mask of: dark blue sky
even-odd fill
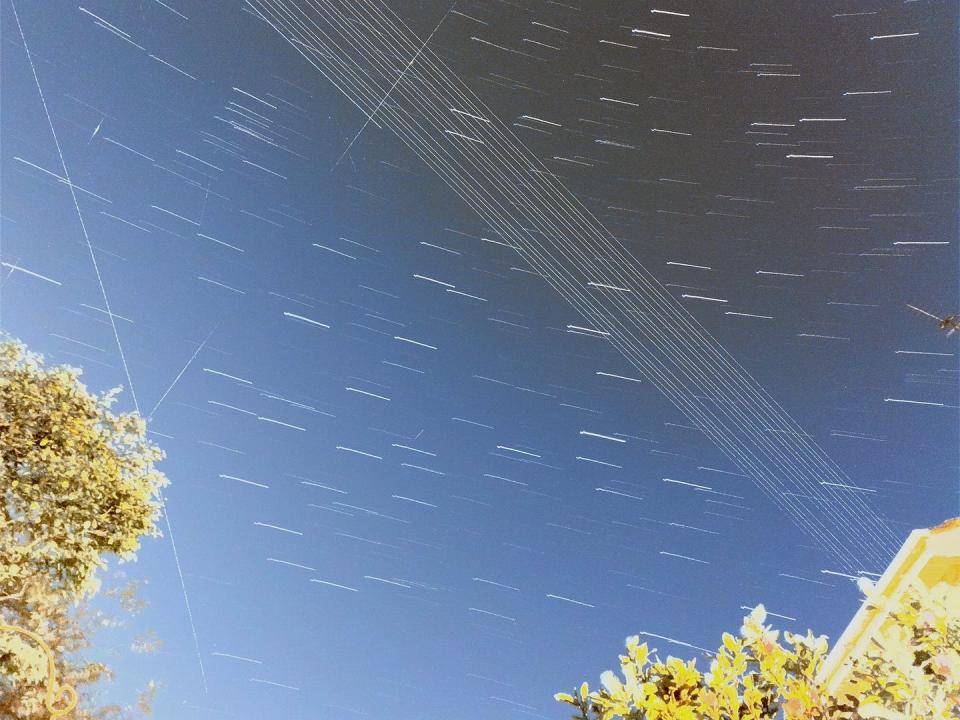
[[[624,636],[645,631],[663,654],[696,652],[662,638],[710,648],[755,603],[764,602],[782,627],[839,634],[859,596],[828,553],[797,527],[603,339],[568,331],[583,320],[407,149],[372,121],[340,160],[367,118],[242,3],[89,2],[79,6],[19,1],[2,3],[2,329],[56,361],[80,366],[96,390],[124,384],[123,409],[139,406],[168,456],[170,537],[147,542],[128,575],[146,580],[150,608],[130,632],[154,627],[164,646],[152,657],[129,653],[127,632],[106,636],[101,649],[120,669],[116,697],[150,677],[163,681],[158,718],[237,718],[565,716],[550,695],[611,666]],[[390,3],[423,40],[438,27],[429,45],[832,457],[898,536],[957,514],[957,343],[903,307],[906,302],[943,314],[957,306],[956,8],[944,3],[779,3],[761,11],[739,2],[712,9],[666,4],[457,3]],[[789,153],[831,155],[832,159],[787,160]]]

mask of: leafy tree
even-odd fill
[[[137,614],[143,607],[134,582],[113,586],[99,594],[95,604],[90,597],[76,605],[46,590],[40,582],[29,582],[22,597],[30,612],[30,619],[24,622],[20,608],[0,605],[0,626],[14,616],[16,626],[35,631],[48,646],[55,660],[56,679],[59,686],[70,686],[78,693],[80,704],[66,716],[71,720],[126,720],[150,714],[152,700],[158,686],[152,681],[138,694],[134,702],[127,705],[99,703],[99,695],[104,683],[115,679],[112,669],[104,662],[86,659],[85,655],[93,646],[97,635],[105,630],[127,626],[127,619]],[[33,640],[21,634],[0,631],[0,719],[47,720],[51,715],[47,702],[48,672],[46,651]],[[142,647],[140,638],[134,638],[129,652],[152,652],[156,647],[155,641]],[[68,704],[57,696],[52,706],[64,709]]]
[[[76,654],[90,645],[91,630],[105,620],[92,612],[87,601],[100,589],[97,571],[106,567],[106,558],[133,559],[142,537],[159,535],[160,493],[168,481],[155,467],[163,453],[146,438],[145,422],[136,414],[115,414],[110,410],[119,389],[95,396],[79,381],[80,371],[69,367],[50,367],[18,341],[0,341],[0,625],[19,628],[20,632],[0,631],[0,717],[45,718],[44,694],[49,675],[47,651],[36,642],[37,637],[52,650],[58,680],[79,687],[90,686],[111,674],[104,664],[79,660]],[[114,708],[73,712],[73,718],[118,717]],[[132,599],[117,589],[105,595],[119,594],[124,612],[130,612]]]
[[[705,674],[696,669],[696,660],[685,661],[671,657],[661,662],[636,635],[626,639],[626,655],[620,656],[621,676],[607,670],[601,677],[602,690],[591,692],[586,682],[571,694],[559,693],[554,698],[577,709],[574,720],[743,720],[923,720],[960,718],[960,617],[956,611],[960,604],[960,589],[942,583],[931,590],[917,587],[905,595],[899,605],[888,611],[890,629],[863,658],[848,659],[846,680],[832,697],[817,680],[829,647],[825,636],[782,634],[786,644],[779,643],[780,633],[763,624],[767,616],[761,604],[745,619],[738,638],[726,633]]]
[[[110,409],[119,389],[100,395],[91,394],[79,381],[80,371],[69,367],[46,367],[41,357],[28,351],[20,342],[8,341],[0,344],[0,435],[2,512],[0,523],[0,597],[20,593],[27,578],[46,577],[52,590],[79,598],[96,589],[95,570],[104,566],[107,553],[126,559],[132,558],[143,535],[158,535],[159,493],[167,480],[153,465],[162,458],[162,452],[145,438],[145,424],[138,414],[113,414]]]

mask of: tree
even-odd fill
[[[62,682],[86,687],[110,675],[105,665],[77,660],[76,653],[89,645],[91,627],[85,606],[75,607],[92,597],[99,588],[98,571],[106,567],[108,557],[133,560],[142,537],[159,535],[160,493],[168,480],[154,466],[164,455],[147,439],[145,422],[136,414],[114,414],[110,409],[120,389],[95,396],[79,381],[80,370],[62,366],[50,367],[18,341],[0,341],[0,624],[19,629],[0,633],[0,710],[18,718],[46,717],[43,710],[45,687],[49,679],[48,652],[37,639],[52,651],[56,674]]]
[[[41,357],[28,351],[21,343],[8,341],[0,344],[0,451],[2,458],[0,489],[4,504],[0,521],[0,595],[5,596],[19,593],[27,578],[46,577],[52,590],[80,598],[95,589],[95,570],[104,566],[107,553],[126,559],[132,558],[143,536],[158,535],[159,493],[167,480],[153,465],[162,458],[162,452],[145,438],[145,422],[135,413],[115,415],[110,410],[119,388],[98,396],[90,393],[79,381],[80,371],[66,366],[46,368]]]
[[[21,632],[0,632],[0,719],[48,720],[51,708],[69,710],[69,720],[125,720],[150,714],[152,700],[158,686],[151,680],[133,702],[127,706],[98,703],[99,690],[115,676],[111,668],[104,662],[86,659],[85,654],[93,647],[96,636],[106,629],[124,626],[143,606],[134,583],[117,584],[98,594],[95,607],[88,598],[75,605],[59,595],[46,591],[40,583],[29,583],[24,596],[30,608],[31,620],[12,627],[29,630],[45,642],[46,648]],[[157,646],[155,641],[135,638],[130,648],[131,652],[150,652]],[[48,704],[49,673],[47,651],[53,657],[55,664],[53,702]],[[67,698],[61,696],[58,688],[73,688],[80,703],[76,709],[71,708]],[[0,609],[0,626],[10,611],[6,606]]]
[[[867,656],[848,660],[847,679],[833,697],[828,694],[817,679],[828,650],[826,636],[783,634],[786,645],[779,643],[779,633],[763,623],[767,616],[761,604],[745,619],[738,638],[726,633],[705,674],[696,669],[696,660],[685,661],[671,657],[662,663],[636,635],[626,640],[627,655],[620,657],[621,677],[610,671],[601,674],[602,689],[591,693],[586,682],[571,694],[559,693],[554,698],[577,709],[574,720],[767,720],[782,717],[786,720],[945,720],[960,717],[960,654],[960,589],[941,583],[932,589],[914,588],[888,613],[892,628]]]

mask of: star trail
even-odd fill
[[[958,343],[936,324],[957,308],[957,7],[937,2],[722,3],[707,7],[685,2],[414,2],[403,0],[86,1],[82,5],[2,2],[2,90],[0,162],[0,328],[54,362],[80,366],[91,389],[124,386],[116,405],[147,417],[152,439],[166,451],[163,537],[145,542],[136,564],[116,566],[144,585],[149,607],[138,621],[163,643],[155,654],[123,654],[132,628],[110,630],[118,677],[105,694],[120,699],[151,678],[162,682],[155,715],[186,720],[219,717],[567,717],[551,696],[604,663],[635,632],[665,655],[698,653],[760,601],[785,629],[839,633],[859,602],[858,580],[881,573],[908,532],[958,514]]]

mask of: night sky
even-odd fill
[[[157,718],[565,718],[551,694],[613,666],[624,637],[638,632],[664,655],[695,656],[738,627],[745,609],[763,601],[777,627],[838,635],[860,602],[854,578],[880,573],[907,532],[958,515],[958,344],[906,303],[940,316],[957,311],[957,7],[955,3],[854,1],[691,4],[683,2],[330,2],[326,0],[2,2],[0,329],[56,362],[80,366],[91,389],[125,386],[117,408],[140,411],[168,459],[164,538],[145,541],[136,564],[113,566],[144,585],[149,608],[127,628],[105,632],[90,657],[107,658],[119,672],[103,699],[125,700],[150,677],[161,682]],[[705,348],[724,348],[754,381],[744,407],[769,396],[799,428],[758,427],[758,443],[783,434],[781,459],[831,501],[763,488],[675,399],[715,403],[706,379],[670,396],[637,366],[662,355],[648,346],[625,350],[609,326],[593,321],[521,246],[520,235],[594,258],[602,244],[627,258],[610,272],[653,279],[671,305],[656,310],[616,299],[639,295],[605,277],[584,275],[578,288],[631,323],[671,331],[686,367],[718,367]],[[524,175],[519,191],[553,188],[557,226],[582,209],[578,231],[549,237],[520,205],[502,205],[518,230],[482,211],[417,147],[418,137],[465,163],[483,164],[491,198],[514,192],[495,178]],[[449,88],[464,87],[486,115],[438,104],[429,87],[441,75]],[[367,58],[383,72],[379,85],[322,71]],[[131,638],[151,629],[163,643],[154,655],[130,651]],[[303,37],[277,20],[292,8],[303,10]],[[842,488],[817,474],[814,456],[842,472]],[[820,518],[836,532],[830,544],[808,527]],[[399,138],[391,123],[403,111],[414,129]],[[449,126],[429,124],[432,111],[446,113]]]

